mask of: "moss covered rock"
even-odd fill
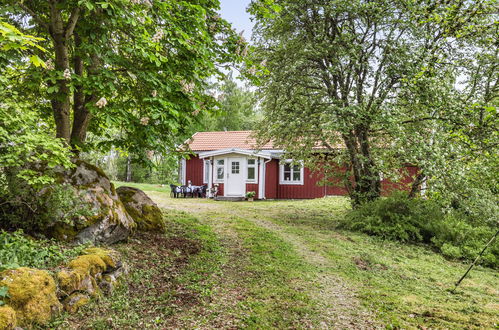
[[[81,293],[76,292],[67,297],[63,302],[64,308],[67,312],[72,313],[74,313],[78,311],[82,306],[86,305],[90,301],[90,297],[88,295]]]
[[[133,187],[122,186],[116,190],[127,211],[132,217],[136,223],[139,230],[151,231],[154,230],[162,230],[164,226],[163,216],[161,211],[157,205],[141,190]]]
[[[8,306],[0,306],[0,329],[4,330],[10,330],[15,328],[17,324],[17,322],[16,313],[14,309]]]
[[[114,275],[117,271],[124,268],[119,253],[111,249],[93,248],[85,249],[85,254],[78,257],[68,263],[66,267],[57,273],[57,278],[59,285],[59,296],[66,297],[71,295],[76,292],[84,292],[91,296],[99,296],[101,284],[110,275]],[[107,289],[103,291],[108,291]]]
[[[0,273],[0,286],[7,286],[9,296],[6,300],[8,306],[15,310],[18,325],[22,326],[34,324],[46,324],[54,315],[60,311],[62,306],[56,296],[56,285],[54,280],[50,274],[46,271],[22,267],[12,270],[8,270]]]
[[[51,228],[51,234],[58,239],[71,240],[75,240],[81,243],[86,242],[90,242],[98,244],[111,244],[126,239],[136,225],[133,219],[128,213],[120,200],[112,183],[102,170],[95,166],[81,160],[75,160],[76,166],[72,169],[65,171],[59,173],[59,182],[69,184],[74,188],[76,192],[90,208],[91,215],[84,216],[76,223],[72,225],[64,224],[57,224]]]

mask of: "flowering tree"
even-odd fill
[[[257,22],[258,50],[254,62],[261,65],[250,66],[247,73],[258,78],[263,96],[262,106],[267,119],[260,131],[263,139],[272,139],[297,159],[304,159],[311,167],[326,166],[332,162],[339,166],[348,166],[343,179],[355,206],[380,197],[381,175],[409,162],[425,168],[422,177],[429,175],[430,165],[436,170],[437,159],[448,159],[452,153],[428,147],[432,141],[440,140],[432,146],[444,145],[450,148],[457,145],[455,137],[456,127],[445,123],[459,122],[468,117],[467,110],[476,113],[471,105],[477,98],[480,89],[496,91],[497,64],[488,66],[485,75],[480,66],[470,70],[463,69],[466,59],[468,68],[472,67],[473,58],[485,59],[480,55],[484,50],[494,58],[493,32],[498,33],[493,2],[485,0],[452,2],[426,1],[372,1],[328,0],[308,1],[286,0],[254,0],[251,7]],[[490,118],[492,98],[485,96],[481,114],[483,118]],[[316,148],[318,141],[327,151],[327,163]],[[470,98],[463,97],[463,87],[472,94]],[[490,84],[484,83],[486,77],[493,77]],[[463,59],[461,49],[469,51]],[[490,128],[492,121],[483,120]],[[459,77],[467,79],[459,84]]]
[[[94,145],[87,137],[89,132],[99,137],[97,142],[101,148],[112,145],[139,153],[153,150],[164,152],[172,148],[182,137],[183,131],[201,111],[209,111],[217,102],[205,92],[207,79],[220,74],[219,67],[237,61],[241,56],[236,55],[237,48],[244,47],[245,43],[217,13],[219,1],[203,0],[192,2],[185,1],[121,0],[98,1],[94,0],[74,0],[24,1],[0,0],[2,18],[22,31],[44,38],[39,44],[47,51],[32,51],[45,62],[39,67],[25,67],[22,60],[0,68],[2,75],[9,75],[12,88],[20,91],[18,95],[32,104],[42,119],[54,124],[57,138],[64,140],[76,153]]]

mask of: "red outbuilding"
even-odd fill
[[[188,159],[182,159],[180,169],[180,181],[184,185],[189,183],[196,186],[207,185],[209,189],[218,186],[217,197],[234,198],[244,197],[247,192],[254,191],[257,199],[308,199],[336,195],[347,195],[346,189],[339,184],[335,186],[321,184],[322,173],[313,172],[305,167],[291,164],[291,160],[283,158],[284,150],[276,149],[271,142],[257,149],[256,141],[252,136],[253,131],[224,131],[220,132],[197,132],[186,143],[194,154]],[[405,190],[409,188],[417,172],[417,167],[408,166],[402,170],[402,179],[396,183],[386,180],[382,180],[382,193],[386,194],[394,189]]]

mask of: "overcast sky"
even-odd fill
[[[251,39],[251,35],[253,24],[250,19],[250,15],[245,11],[248,6],[251,0],[221,0],[221,16],[233,25],[233,26],[238,33],[244,30],[244,34],[245,38],[249,41]]]

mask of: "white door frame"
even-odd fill
[[[224,191],[224,196],[228,197],[233,196],[244,196],[246,189],[246,157],[226,157],[226,165]],[[239,174],[232,174],[232,161],[239,161]],[[240,189],[233,189],[229,194],[229,187],[231,178],[235,178],[236,176],[240,179],[235,179],[232,183],[234,188],[238,187]]]

